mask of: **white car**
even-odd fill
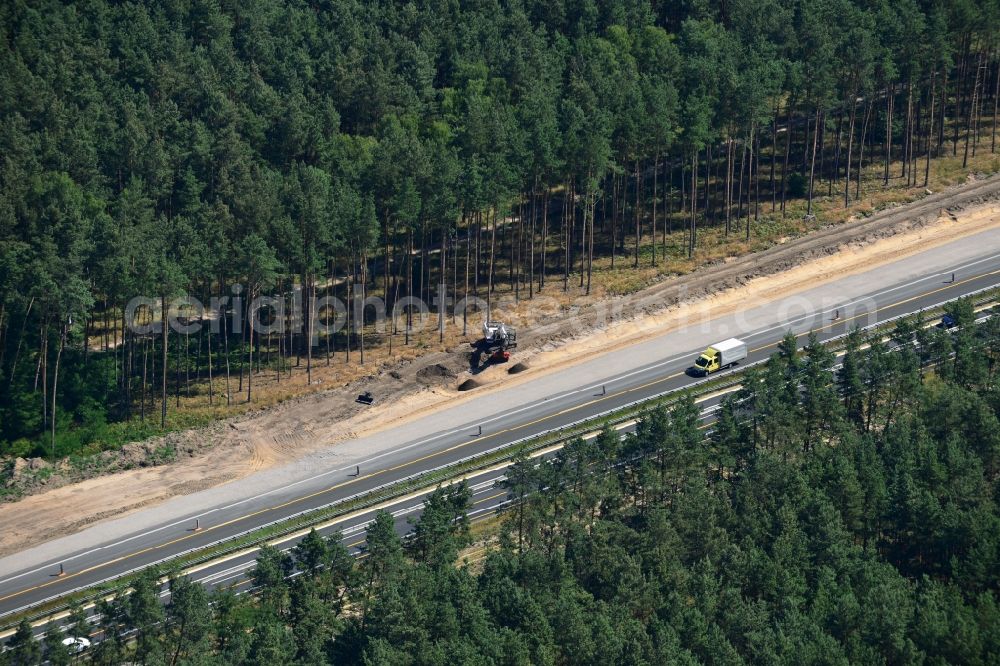
[[[68,647],[72,653],[79,653],[84,651],[91,647],[91,642],[88,638],[82,637],[68,637],[62,640],[63,645]]]

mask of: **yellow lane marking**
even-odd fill
[[[149,552],[162,549],[187,540],[197,535],[206,533],[263,514],[282,509],[358,482],[403,469],[476,443],[479,439],[474,439],[426,455],[398,465],[373,472],[288,501],[274,506],[258,510],[203,529],[196,533],[192,532],[166,542],[123,555],[47,582],[43,583],[0,597],[0,602],[100,569]],[[683,371],[644,384],[600,397],[540,418],[532,421],[503,429],[487,436],[494,437],[516,430],[522,429],[626,394],[635,392],[683,376]],[[889,309],[981,279],[1000,274],[1000,269],[949,284],[945,286],[883,306],[882,310]],[[870,314],[866,312],[812,330],[824,330]],[[750,350],[755,353],[778,345],[779,341]],[[805,332],[795,335],[796,339],[809,333]]]
[[[480,504],[499,497],[506,496],[508,493],[505,491],[490,496],[473,503],[473,506]]]

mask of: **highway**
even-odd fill
[[[0,560],[0,618],[43,601],[314,508],[321,507],[414,474],[674,388],[696,384],[685,372],[699,351],[713,341],[735,335],[749,342],[751,362],[770,356],[787,329],[804,336],[814,329],[823,339],[842,334],[856,325],[867,325],[1000,284],[1000,229],[977,234],[873,270],[805,288],[793,297],[771,302],[749,304],[740,313],[715,316],[709,311],[699,321],[630,346],[585,359],[576,365],[490,391],[372,436],[337,445],[297,463],[165,503],[118,520],[109,521]],[[253,560],[251,555],[213,563],[193,574],[213,586],[238,583]],[[477,493],[474,517],[492,513],[503,494],[492,485],[499,472],[495,471],[472,478]],[[350,546],[359,546],[370,511],[337,521]],[[419,509],[419,496],[395,507],[404,529],[406,517]]]
[[[186,571],[187,575],[210,590],[227,589],[241,594],[251,588],[250,573],[256,562],[257,548],[252,548]],[[503,477],[504,469],[497,468],[470,476],[468,481],[473,494],[469,520],[474,522],[494,516],[499,508],[506,502],[507,493],[496,485]],[[354,556],[363,556],[367,527],[379,508],[370,508],[316,527],[322,536],[329,536],[336,530],[341,530],[343,544]],[[420,517],[426,492],[414,496],[392,500],[387,507],[395,519],[396,532],[402,537],[411,531],[412,521]],[[68,630],[66,613],[58,613],[51,621],[45,620],[35,623],[35,633],[39,640],[53,623]],[[277,547],[284,552],[290,551],[302,537],[301,532],[272,542]],[[99,616],[91,603],[86,608],[89,622],[96,625]],[[165,604],[170,596],[169,585],[164,583],[160,595]],[[0,631],[0,645],[8,641],[14,630]],[[94,630],[89,637],[95,643],[101,639],[100,630]]]

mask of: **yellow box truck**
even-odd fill
[[[735,338],[732,338],[716,343],[709,347],[696,359],[694,369],[695,373],[703,376],[730,366],[747,357],[747,347],[746,343]]]

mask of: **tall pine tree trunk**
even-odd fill
[[[211,346],[212,332],[210,329],[206,335],[207,351],[207,362],[208,384],[208,397],[210,407],[214,404],[213,366],[212,350]],[[206,288],[206,293],[210,293],[210,287],[207,283]]]
[[[911,138],[910,161],[911,186],[916,186],[919,178],[919,156],[924,128],[924,101],[922,91],[918,84],[915,100],[914,123],[913,133]]]
[[[705,170],[703,194],[703,217],[707,225],[711,224],[710,207],[710,188],[712,165],[712,157],[711,142],[708,142],[705,147]]]
[[[807,216],[812,215],[812,207],[814,180],[818,136],[819,132],[821,112],[818,106],[815,113],[815,128],[813,132],[813,139],[811,155],[808,187],[807,206]]]
[[[959,138],[959,120],[961,116],[962,101],[964,82],[967,74],[966,72],[970,46],[969,45],[970,40],[968,34],[963,36],[961,51],[962,49],[962,55],[956,77],[956,85],[955,108],[953,128],[953,156],[957,156],[957,146]]]
[[[564,250],[563,265],[564,273],[563,279],[564,283],[564,292],[568,290],[568,282],[571,260],[571,231],[573,223],[572,219],[574,206],[572,202],[571,180],[567,178],[564,194],[562,217]]]
[[[656,230],[658,202],[658,187],[659,151],[655,151],[654,156],[652,208],[651,237],[651,244],[652,258],[651,263],[654,268],[657,264],[656,249]]]
[[[852,87],[849,101],[851,105],[848,132],[848,144],[845,168],[844,201],[844,207],[847,208],[850,202],[849,192],[851,179],[851,162],[853,154],[853,146],[855,130],[857,106],[857,91],[856,87]]]
[[[253,319],[255,314],[253,310],[254,293],[255,289],[251,287],[248,296],[248,320],[247,324],[249,340],[249,372],[247,378],[247,386],[246,400],[249,404],[252,399],[253,354],[253,346],[254,334]]]
[[[57,397],[59,374],[61,356],[65,345],[66,335],[66,324],[64,323],[61,330],[60,340],[55,360],[53,376],[53,382],[51,398],[51,454],[54,459],[56,454],[55,447],[56,429]]]
[[[793,115],[792,113],[793,105],[790,99],[787,106],[785,137],[785,149],[781,181],[781,209],[783,218],[786,211],[787,187],[787,179],[789,166],[791,143],[792,125]]]
[[[912,129],[912,113],[913,109],[912,102],[912,81],[907,82],[907,104],[906,117],[904,125],[903,145],[902,146],[903,151],[900,178],[908,176],[910,141]],[[907,178],[907,185],[910,180]]]
[[[332,356],[335,352],[334,334],[331,330],[330,325],[330,312],[328,306],[326,316],[324,317],[326,350],[326,364],[329,368],[332,363]],[[331,257],[328,266],[328,273],[329,287],[326,291],[327,295],[332,296],[335,292],[336,279],[335,270],[335,262]],[[268,346],[270,347],[271,336],[269,332],[268,337]],[[389,352],[391,356],[391,350],[392,336],[389,340],[390,346]],[[388,295],[386,298],[387,309],[389,306]],[[270,352],[268,357],[270,359]]]
[[[581,219],[581,223],[579,243],[579,251],[580,255],[579,264],[580,275],[579,286],[581,289],[585,286],[587,253],[586,252],[587,230],[586,207],[587,209],[587,190],[589,190],[589,182],[585,190],[584,204]]]
[[[346,338],[346,344],[345,363],[350,363],[351,348],[353,340],[356,323],[354,320],[352,302],[356,278],[355,253],[353,240],[350,244],[349,253],[345,260],[346,304],[346,320],[345,324]],[[410,278],[409,283],[412,285],[412,257],[413,253],[412,234],[411,228],[411,255]],[[412,286],[411,287],[411,297],[412,295]]]
[[[361,291],[360,295],[361,299],[361,308],[356,322],[359,330],[359,347],[360,363],[363,367],[365,363],[365,304],[367,296],[367,259],[366,250],[362,249],[360,255]],[[426,244],[424,247],[424,255],[426,258]],[[428,280],[429,278],[429,268],[428,270]]]
[[[384,299],[387,309],[389,306],[390,276],[390,237],[389,233],[390,223],[390,217],[388,209],[386,211],[384,224],[385,228],[383,262],[383,271],[384,287],[383,291]]]
[[[754,181],[754,221],[759,221],[760,217],[760,154],[761,150],[760,145],[760,132],[755,132],[754,169],[755,176]],[[748,231],[747,240],[749,240],[749,229]]]
[[[594,228],[594,216],[595,208],[594,195],[590,190],[592,186],[591,183],[592,173],[588,169],[587,180],[587,199],[585,204],[584,219],[584,226],[586,232],[587,222],[589,216],[588,251],[587,276],[586,279],[586,295],[590,294],[591,281],[593,262]]]
[[[776,172],[777,135],[777,120],[780,109],[780,106],[776,105],[774,115],[772,119],[772,151],[770,163],[770,187],[772,208],[770,212],[775,213],[777,209]]]
[[[641,239],[640,182],[640,160],[636,156],[635,163],[635,209],[634,213],[635,219],[635,255],[633,265],[634,268],[638,268],[639,264],[640,243]]]
[[[890,175],[891,154],[892,146],[892,123],[894,108],[895,85],[891,84],[889,88],[889,92],[886,99],[885,154],[883,185],[888,187]]]
[[[514,292],[515,304],[519,303],[520,295],[520,287],[523,257],[522,253],[523,235],[524,199],[523,194],[519,194],[518,201],[518,210],[517,214],[518,220],[516,232],[514,235],[516,238],[516,248],[512,239],[511,263],[513,288]]]
[[[180,365],[182,356],[181,347],[181,337],[179,333],[175,340],[175,349],[174,372],[175,384],[174,388],[175,392],[175,407],[179,409],[180,405],[179,397],[180,399],[181,374]],[[123,354],[123,368],[124,366],[125,358]],[[125,336],[123,331],[123,344]]]
[[[494,282],[495,253],[496,241],[497,211],[499,204],[494,204],[492,215],[489,268],[487,295],[487,319],[492,319],[492,297]]]
[[[540,293],[543,290],[545,285],[547,250],[548,228],[547,216],[548,210],[548,203],[549,189],[547,183],[543,191],[542,214],[543,218],[542,225],[542,232],[540,254],[540,263],[539,284],[538,289]]]
[[[529,244],[529,269],[528,274],[529,300],[533,299],[534,291],[535,268],[536,258],[535,254],[536,250],[535,245],[536,230],[538,187],[538,179],[536,175],[532,184],[530,207]]]
[[[976,111],[978,103],[978,96],[980,84],[980,74],[982,59],[982,50],[977,57],[976,68],[974,79],[974,83],[969,108],[967,113],[965,135],[965,141],[963,163],[963,169],[967,167],[969,155],[970,141],[970,134],[973,132],[974,120],[977,116]]]
[[[997,124],[998,120],[998,100],[1000,100],[1000,51],[998,49],[996,63],[996,72],[994,88],[994,96],[993,119],[991,137],[991,153],[995,153],[996,149]]]
[[[427,292],[429,279],[427,252],[427,233],[426,229],[427,223],[426,219],[421,218],[421,240],[420,263],[419,297],[425,301],[429,300]]]
[[[692,259],[696,244],[696,221],[697,199],[697,180],[698,152],[697,148],[692,148],[691,167],[691,186],[690,209],[690,229],[689,238],[688,257]]]
[[[408,346],[410,341],[410,336],[412,324],[412,307],[411,303],[413,298],[413,256],[414,252],[413,231],[412,225],[409,228],[408,240],[407,263],[407,278],[408,302],[406,309],[406,321],[404,337],[404,345]],[[481,218],[477,224],[477,232],[481,222]],[[476,268],[477,278],[479,270],[478,264]],[[477,260],[478,258],[478,240],[477,242]],[[350,312],[350,307],[348,307],[348,317]],[[348,342],[348,354],[349,352],[349,340]],[[351,329],[348,325],[348,331]]]
[[[740,172],[739,176],[737,196],[736,225],[736,230],[738,231],[742,219],[743,203],[743,197],[748,147],[747,146],[747,138],[743,138],[741,155]]]
[[[226,306],[220,306],[220,316],[222,320],[222,329],[224,348],[226,379],[225,381],[227,406],[231,406],[231,384],[230,386],[231,374],[229,339],[231,333],[229,325],[229,319],[227,315]],[[224,287],[224,283],[220,280],[220,302]]]
[[[725,183],[725,235],[728,236],[731,229],[731,216],[733,169],[733,157],[734,149],[733,140],[731,136],[727,134],[726,140],[727,148],[726,176]]]
[[[826,173],[825,168],[825,153],[826,145],[825,134],[827,122],[826,117],[826,111],[822,110],[820,114],[820,119],[818,131],[819,159],[819,165],[817,173],[817,179],[821,182]]]
[[[745,238],[749,241],[751,226],[751,194],[753,190],[754,175],[755,169],[755,157],[756,149],[755,140],[756,128],[752,123],[750,130],[748,144],[747,167],[747,186],[746,190],[747,206],[747,214],[745,232]]]
[[[402,249],[395,245],[394,248],[400,255],[395,265],[392,270],[392,305],[386,304],[386,308],[390,317],[389,340],[389,354],[392,355],[393,341],[395,336],[398,331],[395,309],[395,305],[398,303],[401,278],[401,273],[405,264],[405,252],[406,244],[404,243]],[[466,297],[468,294],[468,286],[469,282],[468,275],[468,254],[471,250],[471,235],[467,234],[466,280]],[[393,232],[394,237],[398,237],[398,220],[394,220],[394,225]],[[466,222],[466,213],[463,211],[463,222]],[[471,231],[470,227],[467,231]]]
[[[140,390],[140,421],[144,423],[145,419],[146,405],[147,373],[147,366],[149,342],[149,338],[144,335],[143,342],[142,378]]]
[[[243,319],[242,312],[241,313],[240,339],[239,360],[240,361],[239,368],[238,393],[242,393],[244,381],[244,372],[246,353],[246,323]]]
[[[620,195],[621,205],[619,219],[621,225],[620,232],[618,236],[618,249],[624,258],[626,256],[627,220],[628,190],[627,155],[622,158],[623,167],[621,177]]]
[[[467,335],[468,301],[470,282],[470,268],[472,248],[471,226],[467,230],[467,240],[466,244],[467,248],[465,263],[465,277],[463,294],[465,301],[465,305],[462,310],[463,318],[463,336]],[[463,219],[465,215],[463,212]]]
[[[517,235],[518,229],[514,229],[513,220],[514,215],[517,215],[520,221],[520,213],[521,199],[519,195],[518,200],[518,209],[516,213],[512,207],[511,213],[512,217],[509,224],[504,223],[504,239],[509,238],[509,248],[510,246],[508,280],[510,287],[515,292],[515,304],[517,301],[518,286],[515,271],[515,266],[519,265],[519,260]],[[501,257],[503,254],[501,243]]]
[[[930,104],[930,117],[928,127],[926,157],[923,186],[927,189],[929,182],[929,173],[932,150],[932,142],[934,131],[935,97],[936,89],[936,69],[932,72],[931,81]]]
[[[313,320],[311,292],[313,281],[311,271],[305,271],[302,275],[302,285],[301,290],[302,294],[304,321],[303,342],[300,347],[305,346],[307,381],[307,386],[312,385],[311,371],[312,349],[312,326]]]
[[[868,134],[868,125],[872,114],[874,110],[874,102],[870,100],[866,106],[865,116],[861,136],[861,143],[859,153],[859,161],[857,171],[856,189],[855,200],[861,200],[861,187],[863,168],[863,157]]]
[[[161,385],[161,428],[165,428],[167,411],[167,373],[168,351],[168,315],[165,294],[161,294],[162,322],[162,346]]]
[[[446,311],[447,296],[448,292],[446,271],[447,263],[447,238],[446,230],[442,229],[440,245],[440,284],[443,288],[439,294],[438,320],[439,338],[439,343],[443,343]]]
[[[35,297],[31,296],[21,323],[18,339],[12,359],[10,376],[8,380],[8,389],[11,387],[16,373],[16,369],[25,334],[26,328],[30,315],[32,309],[35,302]],[[105,337],[108,335],[105,328]]]
[[[474,265],[475,269],[474,273],[473,292],[478,298],[479,293],[480,271],[481,262],[482,230],[482,211],[478,209],[475,213],[476,221],[476,248]],[[412,238],[412,230],[411,235]]]
[[[833,192],[833,187],[834,183],[839,185],[840,169],[842,134],[844,115],[844,108],[838,110],[838,117],[836,134],[834,152],[834,168],[832,178],[828,179],[829,186],[828,191],[828,196],[832,198]]]
[[[612,209],[611,232],[611,268],[614,269],[616,260],[617,246],[618,200],[619,192],[618,179],[616,174],[613,171],[611,175],[612,185]]]
[[[128,357],[128,375],[125,386],[125,417],[127,421],[131,421],[132,413],[132,392],[133,379],[136,373],[136,370],[134,334],[127,328],[128,333],[126,337],[125,343],[129,350]]]

